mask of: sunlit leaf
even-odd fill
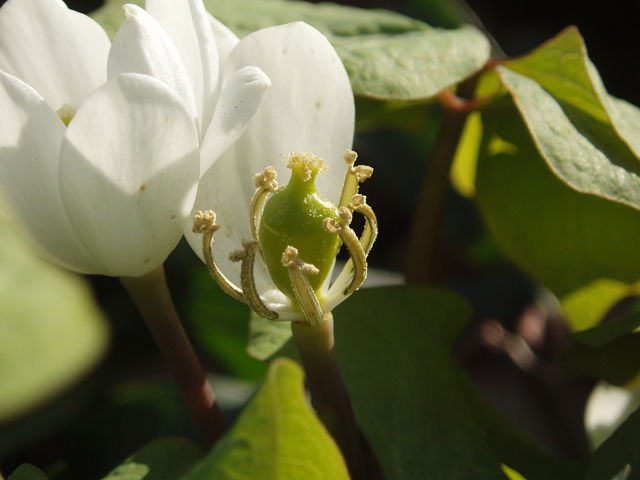
[[[49,400],[69,387],[94,367],[106,349],[109,337],[107,325],[93,300],[92,295],[84,281],[78,276],[62,270],[37,257],[27,249],[22,240],[10,227],[5,218],[0,215],[0,422],[25,413]]]
[[[478,152],[482,138],[482,121],[479,112],[473,112],[467,119],[459,142],[456,151],[450,173],[450,179],[452,184],[461,195],[470,198],[474,196],[476,191],[475,184]]]
[[[638,293],[638,287],[614,280],[606,279],[598,279],[585,286],[574,291],[566,295],[560,300],[566,317],[572,329],[578,331],[587,329],[596,326],[604,317],[611,308],[618,302],[624,298]]]
[[[305,397],[302,369],[293,361],[285,359],[277,359],[271,365],[264,384],[245,409],[233,428],[216,446],[213,451],[192,469],[182,480],[221,480],[232,479],[261,480],[265,479],[278,480],[345,480],[349,478],[343,458],[334,442],[311,409]]]
[[[560,296],[601,278],[608,278],[631,284],[639,279],[640,253],[634,240],[640,233],[640,178],[614,163],[584,137],[572,123],[556,100],[533,80],[501,68],[500,73],[503,82],[513,96],[515,103],[504,97],[482,112],[484,131],[479,157],[477,183],[478,201],[491,232],[508,256]]]

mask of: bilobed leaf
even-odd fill
[[[78,276],[62,270],[35,256],[11,228],[5,218],[0,216],[0,318],[0,417],[0,421],[23,414],[51,399],[65,390],[89,371],[101,357],[107,346],[109,336],[106,322],[93,300],[92,295],[84,281]]]
[[[145,446],[108,474],[103,480],[177,480],[184,474],[203,456],[204,452],[202,448],[194,442],[188,439],[176,437],[168,437],[158,439]]]
[[[488,448],[482,428],[471,413],[458,384],[458,368],[452,358],[451,345],[466,326],[472,311],[463,299],[448,291],[418,287],[386,287],[360,290],[334,311],[337,356],[352,400],[357,420],[377,456],[387,480],[467,478],[480,479],[506,479],[499,463]]]
[[[560,297],[599,278],[608,278],[627,283],[634,283],[639,278],[640,252],[634,239],[640,235],[640,178],[619,165],[592,144],[570,120],[559,103],[535,81],[500,67],[500,78],[514,99],[503,97],[482,112],[484,130],[477,175],[478,202],[492,233],[505,252],[517,263]]]
[[[224,480],[228,479],[263,480],[348,480],[349,476],[343,459],[336,445],[313,412],[305,398],[302,369],[294,361],[279,358],[271,364],[265,382],[255,396],[247,406],[231,431],[216,445],[214,449],[185,476],[182,480]]]
[[[546,89],[562,106],[572,122],[588,140],[609,157],[612,162],[623,167],[640,175],[640,139],[637,133],[640,126],[640,110],[621,100],[616,99],[608,94],[594,65],[588,59],[583,39],[575,28],[571,27],[566,30],[525,57],[504,64],[511,69],[532,78]]]
[[[40,470],[34,466],[29,464],[21,464],[8,478],[8,480],[48,480],[47,476]]]
[[[394,35],[382,34],[331,39],[347,70],[355,94],[374,98],[390,100],[405,100],[428,99],[434,97],[443,90],[455,85],[479,70],[489,58],[490,44],[484,35],[473,26],[464,26],[454,30],[431,29]]]

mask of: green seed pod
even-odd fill
[[[323,229],[323,221],[329,217],[339,222],[338,208],[331,202],[316,192],[315,179],[318,174],[326,171],[327,167],[323,160],[307,152],[296,152],[286,156],[285,161],[292,172],[290,183],[278,189],[265,204],[259,227],[259,240],[264,259],[272,279],[278,289],[285,293],[297,306],[297,302],[287,268],[282,264],[282,255],[288,246],[296,247],[299,258],[304,262],[314,265],[320,272],[316,275],[309,275],[307,278],[321,305],[325,302],[321,288],[329,273],[340,245],[340,237]]]

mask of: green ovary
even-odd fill
[[[316,192],[314,180],[318,172],[313,172],[309,180],[304,181],[299,168],[295,164],[292,168],[292,176],[289,184],[277,190],[265,205],[259,228],[259,239],[264,258],[271,277],[276,286],[296,304],[297,303],[287,268],[282,263],[282,254],[288,246],[296,247],[300,260],[313,265],[320,271],[317,275],[308,275],[307,279],[322,305],[325,300],[321,288],[330,271],[340,244],[340,237],[323,229],[322,224],[326,218],[340,220],[337,207]]]

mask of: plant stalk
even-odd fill
[[[154,339],[165,359],[207,448],[212,447],[228,429],[217,405],[215,396],[202,367],[185,332],[173,303],[165,278],[164,267],[161,266],[143,277],[120,277],[121,282],[133,300],[151,332]]]
[[[344,457],[352,480],[364,480],[364,463],[358,430],[347,389],[338,365],[335,349],[333,325],[333,318],[330,313],[327,318],[320,326],[312,326],[307,323],[292,322],[292,330],[294,339],[304,367],[311,395],[311,402],[319,417],[336,442]]]
[[[447,90],[440,94],[439,99],[444,108],[444,112],[439,132],[431,154],[414,218],[405,265],[405,276],[407,284],[435,284],[439,281],[444,212],[449,191],[449,174],[458,143],[467,117],[471,110],[463,99],[472,98],[477,78],[473,77],[459,85],[457,98]]]

